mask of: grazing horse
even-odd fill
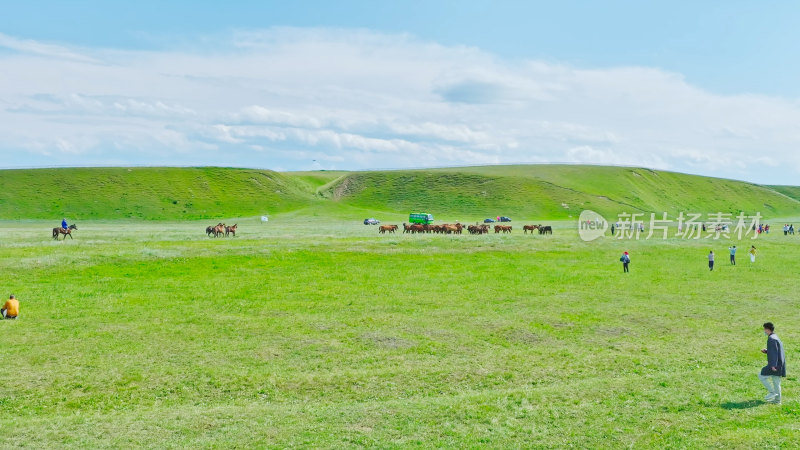
[[[540,226],[539,229],[539,234],[551,234],[552,236],[552,227],[550,226]]]
[[[225,235],[227,238],[229,234],[233,234],[234,238],[236,236],[236,232],[238,224],[234,224],[233,226],[225,226]]]
[[[531,231],[531,234],[533,234],[533,231],[538,229],[539,227],[539,225],[527,225],[523,226],[524,233],[527,234],[527,231]]]
[[[52,235],[53,239],[57,240],[60,234],[64,234],[64,240],[68,234],[71,239],[73,239],[72,230],[77,230],[77,226],[73,224],[66,228],[59,227],[53,228]]]
[[[206,229],[207,236],[215,235],[213,237],[217,237],[218,233],[223,232],[224,232],[224,224],[220,222],[216,225],[208,226]],[[222,231],[220,231],[220,227],[222,227]]]
[[[392,233],[393,233],[398,229],[398,225],[381,225],[379,228],[379,233],[384,234],[387,232]]]
[[[223,236],[224,234],[226,225],[223,223],[221,223],[215,227],[214,231],[215,237]]]

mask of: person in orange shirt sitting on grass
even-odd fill
[[[0,311],[4,319],[16,319],[19,314],[19,302],[14,295],[10,295],[10,299],[6,301],[4,305]]]

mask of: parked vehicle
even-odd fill
[[[409,222],[413,224],[419,224],[428,225],[433,224],[434,218],[432,214],[424,213],[411,213],[409,216]]]
[[[512,221],[509,217],[503,216],[500,217],[500,222],[510,222]]]
[[[494,223],[495,221],[495,220],[490,218],[486,218],[484,221],[484,223]]]
[[[380,221],[374,218],[368,218],[363,221],[364,225],[376,225],[380,224]]]

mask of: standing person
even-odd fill
[[[620,260],[623,264],[623,269],[624,273],[630,272],[629,271],[630,257],[628,252],[626,250],[621,257]]]
[[[729,248],[730,254],[730,261],[731,265],[736,265],[735,257],[736,251],[737,250],[735,245],[733,245],[733,246]]]
[[[0,310],[0,313],[4,319],[16,319],[19,314],[19,303],[13,294],[12,294]]]
[[[759,379],[768,391],[765,401],[776,404],[781,404],[781,378],[786,377],[785,358],[785,352],[781,341],[774,332],[774,325],[770,322],[763,324],[764,332],[767,336],[767,347],[760,351],[767,355],[767,365],[763,367],[759,375]]]
[[[610,229],[611,231],[611,235],[613,236],[615,232],[615,226],[612,222]]]
[[[749,251],[751,263],[754,263],[756,258],[756,250],[755,246],[751,246],[751,248]]]
[[[708,257],[708,262],[709,270],[712,271],[713,271],[714,265],[714,255],[713,251],[710,251]]]

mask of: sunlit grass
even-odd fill
[[[49,222],[0,222],[0,265],[5,293],[15,293],[22,303],[21,319],[1,322],[4,348],[0,373],[0,410],[5,432],[0,443],[41,448],[67,446],[243,447],[286,446],[335,447],[361,446],[540,447],[791,447],[800,437],[792,360],[799,360],[798,303],[794,281],[800,238],[774,233],[756,240],[760,258],[751,266],[742,247],[737,267],[727,265],[727,241],[579,241],[573,223],[555,223],[555,235],[378,235],[377,228],[331,216],[296,213],[276,216],[266,225],[253,218],[239,219],[240,237],[215,239],[204,236],[205,222],[81,222],[75,240],[51,241]],[[761,405],[762,389],[755,375],[763,364],[761,322],[772,319],[787,346],[790,372],[783,406]],[[631,273],[623,275],[618,258],[623,249],[632,252]],[[717,268],[710,273],[705,262],[709,248],[718,253]]]

